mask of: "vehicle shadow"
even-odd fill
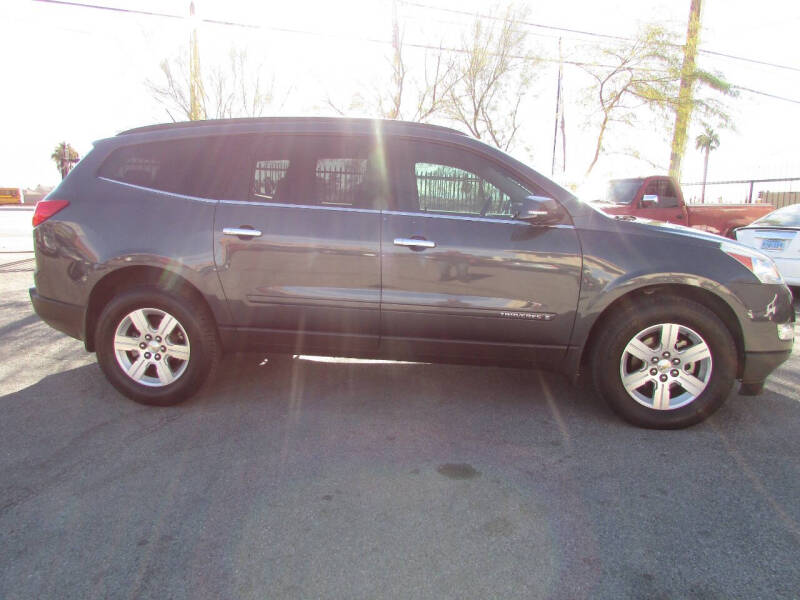
[[[455,555],[452,565],[467,565],[479,555],[479,569],[453,566],[443,587],[466,578],[470,586],[479,586],[487,574],[510,568],[545,585],[547,597],[571,598],[576,585],[599,590],[597,597],[666,597],[680,575],[718,591],[729,589],[728,574],[768,553],[784,569],[786,554],[774,543],[793,544],[798,537],[797,484],[789,466],[800,454],[795,426],[800,420],[800,404],[793,396],[797,378],[784,370],[761,398],[734,397],[710,420],[684,431],[647,431],[630,426],[615,417],[592,393],[556,375],[520,369],[239,355],[223,359],[216,380],[185,404],[164,408],[143,407],[122,397],[105,380],[96,362],[48,375],[32,385],[0,397],[0,531],[16,530],[17,571],[8,588],[29,586],[25,568],[49,574],[42,586],[65,586],[74,597],[112,596],[114,582],[122,581],[128,591],[151,580],[163,588],[187,584],[194,591],[213,585],[213,591],[189,597],[235,597],[243,577],[264,592],[261,597],[281,597],[273,574],[296,574],[309,560],[336,575],[359,560],[363,571],[378,579],[440,576],[435,567],[406,561],[432,547],[435,555]],[[705,546],[666,574],[649,548],[667,543],[661,556],[684,552],[700,539]],[[274,549],[298,549],[296,557],[270,568]],[[560,567],[552,573],[541,559],[557,547]],[[603,593],[603,585],[630,587],[630,595]],[[751,589],[775,583],[763,569]],[[707,578],[728,553],[730,570]],[[730,514],[747,515],[741,526],[730,526]],[[290,594],[308,597],[324,595],[305,579],[312,592]],[[96,556],[115,556],[107,568]],[[74,552],[74,547],[97,548],[97,552]],[[517,552],[497,552],[500,542]],[[211,564],[213,582],[204,578]]]
[[[384,423],[401,429],[410,419],[417,423],[427,418],[447,422],[448,430],[462,426],[480,428],[482,419],[532,436],[554,431],[566,439],[580,433],[602,429],[642,431],[623,423],[604,403],[585,379],[574,385],[559,374],[526,369],[364,360],[305,356],[267,356],[255,354],[237,354],[223,357],[215,377],[192,399],[172,407],[146,407],[126,399],[107,382],[96,363],[48,375],[31,386],[0,397],[0,409],[5,413],[0,428],[0,437],[18,432],[18,423],[36,416],[39,425],[58,427],[73,418],[92,423],[133,415],[152,424],[191,412],[244,415],[248,413],[299,420],[307,413],[321,419],[325,415],[349,415],[362,419],[384,419]],[[800,375],[787,367],[771,375],[764,393],[756,398],[737,396],[734,390],[725,405],[708,421],[691,429],[740,428],[751,422],[778,427],[800,416],[800,403],[796,398]],[[386,417],[397,418],[396,424],[385,421]]]

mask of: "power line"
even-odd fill
[[[499,21],[506,21],[516,24],[537,28],[619,41],[635,41],[631,38],[591,31],[574,29],[516,19],[512,19],[462,10],[434,6],[408,0],[397,0],[403,4],[425,9],[482,18]],[[800,72],[800,67],[779,64],[700,48],[698,52],[710,55],[782,69]],[[678,47],[683,47],[679,44],[673,44]]]
[[[733,85],[733,88],[751,93],[776,99],[797,104],[800,104],[800,100],[785,97],[761,91],[756,90],[741,86]]]
[[[338,34],[281,27],[260,25],[213,19],[198,19],[202,22],[217,25],[266,30],[284,33],[344,39],[351,41],[355,39],[370,43],[385,45],[392,45],[391,40]],[[182,20],[187,17],[173,14],[115,7],[64,0],[33,0],[42,3],[103,10],[111,12],[133,14]],[[405,42],[404,46],[411,48],[440,51],[463,54],[469,52],[465,49],[417,43]],[[731,87],[751,93],[793,103],[800,104],[800,100],[793,99],[740,86],[735,85]],[[489,19],[506,21],[506,18],[478,15],[454,9],[445,9],[402,0],[397,0],[401,3],[451,12],[456,12]],[[584,67],[614,68],[614,66],[600,63],[576,61],[572,60],[562,60],[563,64]],[[543,27],[575,33],[585,33],[578,30],[573,30],[551,26],[540,25]],[[597,33],[585,32],[601,37],[608,37],[623,40],[628,39]],[[538,58],[544,62],[559,63],[559,59]],[[668,72],[667,70],[651,69],[645,69],[650,72]],[[525,59],[530,58],[522,55],[515,55],[510,58]],[[521,21],[520,23],[533,26],[539,25]]]

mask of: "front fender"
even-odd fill
[[[577,311],[576,320],[570,345],[583,348],[596,321],[607,309],[622,298],[645,289],[661,286],[685,286],[690,288],[703,290],[712,294],[727,305],[735,315],[740,328],[744,328],[747,317],[747,307],[733,290],[712,279],[697,274],[682,272],[666,273],[662,272],[650,273],[639,272],[637,273],[627,273],[612,279],[595,291],[590,291],[583,287]]]

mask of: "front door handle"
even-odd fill
[[[413,249],[417,249],[432,248],[437,247],[435,242],[423,239],[405,238],[395,238],[393,243],[397,246],[409,247]]]
[[[261,237],[262,233],[261,231],[248,226],[243,226],[241,227],[226,227],[222,230],[224,235],[229,235],[238,237],[242,239],[257,237]]]

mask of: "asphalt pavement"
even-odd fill
[[[800,358],[798,352],[772,376],[762,397],[732,397],[709,421],[681,432],[637,430],[616,418],[586,386],[575,388],[560,376],[529,370],[241,355],[224,359],[218,379],[185,405],[165,409],[143,407],[123,398],[105,381],[94,359],[78,342],[48,328],[33,314],[27,298],[33,267],[30,254],[1,254],[0,269],[0,599],[141,598],[165,599],[242,598],[481,598],[800,598]]]

